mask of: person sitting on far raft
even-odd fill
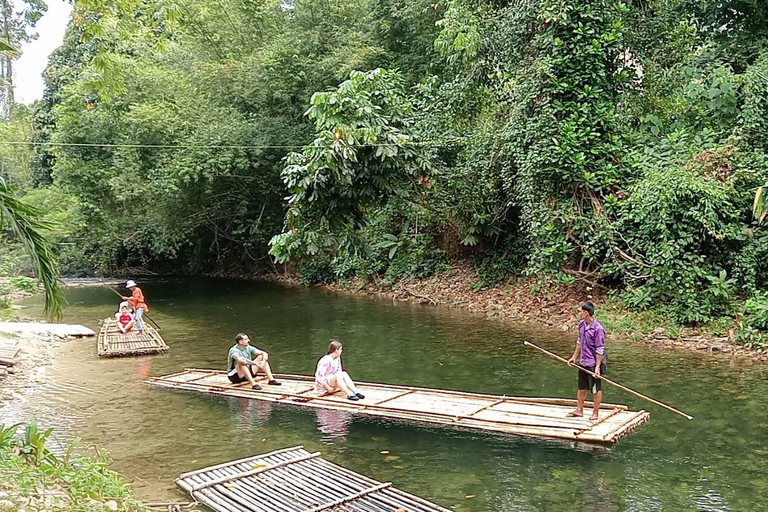
[[[346,371],[342,370],[340,358],[343,350],[342,344],[336,340],[331,340],[327,353],[318,361],[315,376],[315,392],[321,396],[334,393],[338,391],[342,391],[347,395],[348,399],[356,401],[366,397],[357,391],[354,383]]]
[[[120,306],[119,310],[115,315],[116,320],[118,329],[124,334],[128,332],[133,328],[135,323],[133,314],[131,314],[129,310],[129,306],[127,302],[123,302]]]
[[[238,384],[247,380],[251,385],[253,390],[260,390],[261,386],[255,383],[255,378],[259,370],[263,371],[267,376],[269,385],[279,386],[281,383],[274,379],[268,360],[268,353],[255,347],[249,345],[250,339],[249,335],[245,333],[238,333],[235,339],[236,344],[230,348],[228,355],[228,367],[227,375],[230,381],[234,384]]]
[[[143,314],[150,310],[145,302],[144,295],[142,291],[133,280],[128,280],[125,287],[131,290],[132,296],[130,297],[121,297],[130,303],[134,310],[135,314],[135,324],[139,333],[143,333],[144,328],[143,323]]]
[[[574,352],[567,363],[573,367],[578,359],[580,366],[594,373],[598,379],[579,369],[578,381],[577,406],[575,410],[567,414],[568,417],[583,417],[583,408],[588,392],[592,391],[594,406],[590,420],[597,420],[602,396],[602,392],[600,375],[605,372],[604,360],[605,332],[604,328],[594,317],[595,306],[590,300],[581,304],[579,310],[580,317],[578,341]]]

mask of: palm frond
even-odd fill
[[[41,213],[39,209],[21,202],[14,194],[14,188],[0,180],[0,226],[7,224],[19,239],[24,247],[26,253],[30,256],[36,276],[43,285],[45,294],[44,314],[57,320],[61,318],[63,309],[66,301],[62,292],[58,286],[59,268],[50,244],[41,231],[50,228],[50,224],[41,220]]]
[[[19,49],[9,41],[5,39],[0,39],[0,55],[10,57],[19,57],[20,53]]]

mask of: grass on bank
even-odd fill
[[[636,311],[629,310],[618,297],[609,297],[600,309],[600,320],[608,332],[627,335],[636,341],[657,330],[666,337],[673,339],[683,336],[694,336],[698,334],[713,338],[724,337],[748,348],[759,349],[768,348],[768,332],[761,328],[766,314],[763,310],[768,304],[763,304],[761,300],[756,307],[747,301],[739,308],[741,312],[734,316],[724,316],[716,318],[695,327],[681,325],[668,317],[661,312],[652,310]],[[745,319],[744,311],[752,307],[750,321]],[[758,320],[751,320],[756,316]],[[758,328],[753,324],[758,323]]]
[[[77,440],[67,447],[63,455],[56,456],[46,446],[53,429],[40,430],[34,420],[22,429],[22,425],[0,426],[0,511],[29,511],[57,510],[62,512],[129,511],[145,510],[124,478],[108,468],[108,460],[95,450],[95,456],[79,453]]]

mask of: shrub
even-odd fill
[[[33,293],[37,290],[38,286],[36,281],[26,276],[19,276],[11,278],[11,284],[15,289],[31,293]]]
[[[308,263],[301,269],[300,278],[301,283],[308,286],[318,284],[330,284],[336,281],[336,274],[330,262],[324,259],[325,260],[315,260]]]

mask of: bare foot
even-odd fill
[[[583,413],[577,410],[570,412],[565,416],[570,417],[582,417],[583,415]]]
[[[590,416],[589,420],[592,421],[597,421],[599,418],[598,414],[594,413]]]

